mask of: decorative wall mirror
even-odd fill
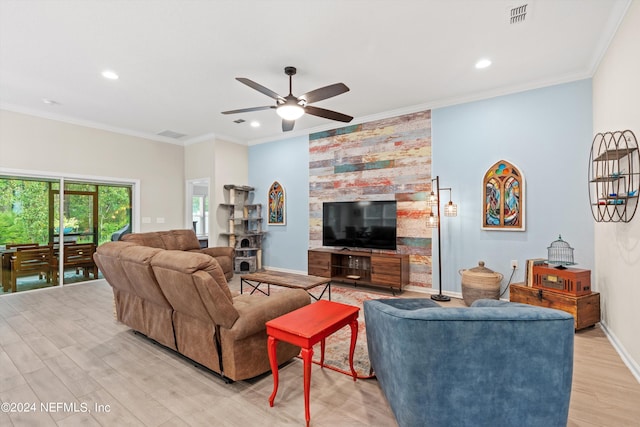
[[[518,168],[508,161],[500,160],[490,167],[485,174],[483,181],[483,206],[482,229],[504,231],[525,231],[524,192],[524,177]]]

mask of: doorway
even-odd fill
[[[185,205],[187,206],[186,218],[190,219],[191,223],[186,226],[192,228],[201,242],[201,244],[207,241],[209,236],[209,178],[187,180],[187,200]]]

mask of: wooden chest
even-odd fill
[[[523,284],[512,284],[510,288],[510,301],[515,302],[524,303],[536,306],[557,309],[567,312],[573,315],[574,319],[574,326],[577,331],[594,325],[600,321],[600,294],[594,292],[587,295],[576,296],[544,289],[524,286]]]

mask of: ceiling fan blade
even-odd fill
[[[248,112],[257,111],[276,108],[275,106],[262,106],[258,107],[254,107],[227,111],[222,112],[222,114],[232,114]]]
[[[284,120],[283,118],[282,125],[282,130],[285,132],[293,130],[295,122],[294,120]]]
[[[235,79],[246,85],[272,98],[276,100],[283,99],[283,97],[271,90],[251,80],[246,78],[239,77]]]
[[[319,101],[333,97],[349,91],[350,90],[345,84],[341,83],[337,83],[332,85],[331,85],[314,90],[306,93],[300,96],[299,99],[305,99],[307,103],[311,103]]]
[[[317,107],[313,106],[308,106],[308,105],[304,108],[306,113],[316,116],[326,118],[333,120],[345,122],[350,122],[354,117],[337,112]]]

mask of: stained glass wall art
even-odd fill
[[[483,184],[483,210],[482,229],[489,230],[514,231],[525,231],[524,200],[524,176],[516,166],[505,160],[500,160],[490,167],[484,175]]]

